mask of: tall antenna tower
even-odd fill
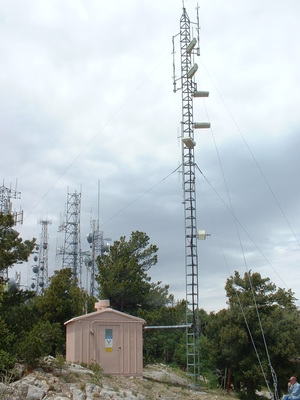
[[[62,268],[72,268],[73,278],[74,282],[77,278],[80,288],[82,283],[82,274],[81,251],[80,222],[81,197],[81,193],[77,193],[75,190],[75,193],[67,193],[67,200],[65,220],[59,227],[59,232],[64,232],[64,244],[62,248],[58,249],[57,253],[62,255]]]
[[[39,222],[42,226],[40,250],[40,263],[39,261],[40,268],[40,279],[39,286],[43,289],[48,287],[48,254],[49,244],[48,225],[52,225],[52,221],[50,220],[44,219],[46,220],[41,219]]]
[[[3,183],[0,187],[0,213],[2,213],[6,215],[10,213],[13,217],[14,219],[15,225],[19,224],[23,224],[23,212],[22,210],[18,211],[20,212],[12,211],[12,199],[21,199],[21,192],[14,190],[10,187],[10,188],[5,187]]]
[[[36,246],[34,254],[34,260],[37,264],[32,266],[32,270],[34,274],[34,278],[33,278],[36,283],[33,282],[31,286],[32,289],[36,288],[36,292],[39,296],[42,292],[48,285],[48,254],[49,244],[48,225],[52,224],[51,220],[46,219],[44,220],[42,219],[37,222],[42,225],[42,228],[40,236],[40,244]]]
[[[101,247],[103,239],[103,233],[99,229],[99,221],[92,219],[91,224],[92,232],[87,235],[87,240],[90,246],[90,256],[86,260],[87,265],[90,269],[90,286],[89,293],[91,296],[95,296],[96,290],[95,274],[97,266],[97,259],[101,254]]]
[[[12,199],[21,199],[21,192],[14,190],[10,187],[11,188],[4,186],[4,181],[3,183],[0,187],[0,213],[2,213],[5,215],[10,214],[13,216],[14,222],[15,225],[19,224],[23,224],[23,210],[18,211],[12,211]],[[0,276],[2,279],[7,280],[8,278],[8,269],[7,269],[3,271],[0,271]]]
[[[90,271],[90,286],[89,293],[92,297],[96,295],[96,288],[95,273],[97,270],[97,261],[98,257],[103,257],[104,253],[109,252],[109,243],[107,242],[112,239],[103,239],[103,232],[99,228],[99,221],[93,220],[92,219],[91,224],[92,232],[87,235],[87,240],[90,246],[90,254],[86,257],[85,262],[86,266]]]
[[[89,294],[94,297],[96,293],[96,286],[95,275],[97,268],[97,261],[98,257],[103,257],[104,253],[109,252],[109,243],[106,243],[112,239],[105,239],[106,244],[103,237],[103,233],[100,229],[100,181],[98,181],[98,220],[91,219],[91,226],[92,232],[87,235],[87,240],[89,244],[90,248],[90,253],[85,259],[85,263],[87,268],[90,272],[90,285]]]
[[[187,370],[188,380],[195,388],[200,387],[200,365],[199,342],[199,307],[198,270],[197,239],[205,238],[205,233],[201,232],[197,233],[196,212],[195,161],[194,150],[195,144],[194,133],[195,129],[210,128],[210,123],[204,123],[194,122],[193,107],[193,102],[195,97],[208,97],[208,92],[198,91],[196,82],[194,77],[198,67],[194,60],[195,55],[200,56],[199,39],[199,25],[198,6],[197,9],[197,24],[196,22],[197,39],[191,37],[191,23],[185,8],[183,5],[183,10],[180,22],[180,33],[173,37],[173,92],[181,89],[182,97],[181,145],[182,153],[182,180],[185,226],[185,260],[186,282],[186,326]],[[177,80],[175,73],[175,37],[180,35],[181,75]],[[177,82],[181,81],[181,87],[177,89]]]

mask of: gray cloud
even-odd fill
[[[60,265],[55,253],[56,244],[62,240],[57,231],[64,209],[68,186],[71,192],[82,188],[81,228],[83,248],[87,248],[85,236],[90,230],[90,217],[97,218],[97,181],[101,180],[100,220],[104,235],[116,240],[134,230],[145,231],[159,248],[159,264],[150,271],[153,279],[170,285],[170,292],[180,299],[185,297],[184,241],[184,225],[180,173],[169,174],[179,166],[181,155],[178,140],[181,116],[181,93],[172,93],[172,35],[178,34],[182,3],[132,0],[128,2],[110,1],[41,2],[29,0],[22,2],[12,1],[1,4],[0,31],[0,48],[2,59],[0,76],[1,170],[7,186],[18,178],[18,187],[22,192],[22,201],[14,204],[17,209],[20,202],[25,213],[25,222],[20,231],[24,238],[38,237],[41,229],[36,220],[47,217],[54,221],[49,228],[50,242],[49,266],[51,272]],[[195,120],[211,122],[212,130],[197,134],[196,163],[204,175],[197,171],[197,217],[199,229],[205,229],[212,235],[203,242],[199,242],[199,268],[200,306],[208,310],[216,310],[226,306],[224,287],[227,278],[236,269],[243,273],[247,267],[271,278],[277,285],[290,287],[299,298],[300,279],[297,273],[299,245],[293,234],[299,237],[299,191],[298,187],[299,107],[297,88],[299,84],[298,1],[292,0],[283,6],[270,1],[222,2],[216,0],[200,3],[201,49],[197,79],[199,88],[210,91],[210,97],[204,102],[195,102]],[[191,0],[186,3],[191,20],[195,20],[195,2]],[[21,266],[23,283],[31,280],[26,268]],[[237,222],[236,227],[230,208],[228,192]],[[179,62],[179,47],[176,53]]]

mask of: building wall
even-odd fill
[[[66,361],[89,364],[98,363],[105,373],[128,375],[133,375],[137,376],[142,375],[143,367],[143,320],[118,313],[111,312],[100,313],[92,313],[90,317],[88,315],[80,319],[74,319],[66,324],[67,332],[66,338],[67,342],[66,357]]]

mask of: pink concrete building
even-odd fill
[[[96,312],[74,318],[66,322],[66,361],[80,363],[84,363],[88,365],[95,363],[100,365],[104,373],[137,376],[141,376],[143,372],[143,326],[146,324],[144,320],[109,308],[109,300],[102,300],[95,304]]]

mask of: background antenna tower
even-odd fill
[[[87,240],[90,246],[90,252],[89,256],[85,258],[85,263],[88,269],[90,269],[91,276],[90,281],[90,285],[89,294],[94,297],[96,293],[96,289],[95,273],[97,270],[97,261],[98,257],[103,257],[104,253],[109,253],[109,247],[110,237],[104,240],[103,236],[103,232],[99,230],[99,224],[97,220],[92,220],[91,223],[92,233],[87,234]]]
[[[106,239],[104,240],[102,231],[100,231],[100,181],[98,181],[98,220],[91,219],[91,224],[92,232],[87,235],[87,240],[90,246],[90,253],[85,259],[85,263],[87,267],[91,274],[90,281],[90,286],[89,293],[91,296],[95,296],[97,287],[95,279],[95,273],[97,269],[97,261],[98,257],[103,257],[103,255],[109,251],[109,243],[106,242],[112,239]]]
[[[14,217],[15,225],[24,223],[23,222],[23,212],[22,210],[18,211],[20,212],[12,211],[12,204],[11,200],[14,199],[21,199],[21,192],[14,190],[10,187],[10,188],[5,187],[3,183],[0,187],[0,213],[2,213],[5,215],[9,214],[9,213]]]
[[[90,255],[86,259],[85,263],[90,269],[90,286],[89,293],[91,296],[95,296],[96,292],[95,272],[97,267],[97,259],[101,254],[101,246],[103,239],[103,233],[99,229],[99,225],[98,220],[92,219],[91,224],[92,232],[87,235],[87,240],[90,246]]]
[[[67,200],[65,220],[59,227],[59,232],[64,232],[64,244],[62,249],[58,249],[57,253],[62,255],[62,268],[72,268],[73,278],[74,282],[77,278],[80,288],[82,284],[82,274],[81,251],[80,224],[81,195],[82,194],[76,192],[74,193],[67,193]]]
[[[40,243],[39,264],[39,278],[38,285],[40,292],[45,288],[48,286],[48,254],[49,244],[48,225],[53,223],[51,222],[53,221],[47,219],[43,220],[42,219],[38,222],[42,225],[41,239]]]
[[[51,222],[53,221],[45,219],[45,220],[42,219],[37,222],[42,225],[42,228],[40,236],[40,243],[35,247],[34,256],[34,261],[36,264],[32,266],[32,272],[34,273],[34,277],[31,286],[32,289],[36,289],[36,292],[39,296],[48,285],[48,254],[49,244],[48,225],[53,223]]]
[[[10,187],[10,188],[4,186],[4,181],[3,183],[0,187],[0,213],[2,213],[5,215],[10,214],[13,216],[14,222],[15,225],[19,224],[23,224],[23,210],[18,211],[12,211],[12,199],[21,199],[21,192],[14,190]],[[7,281],[8,277],[8,269],[7,269],[3,271],[0,271],[0,277]]]
[[[182,180],[185,226],[185,260],[186,282],[186,330],[187,366],[188,384],[192,383],[195,389],[200,387],[200,365],[199,342],[199,307],[198,270],[197,239],[206,237],[205,234],[201,236],[197,233],[196,212],[195,164],[194,148],[196,144],[194,138],[194,129],[209,128],[210,123],[204,123],[194,122],[193,109],[193,103],[194,97],[207,97],[209,92],[203,92],[197,91],[197,87],[194,78],[198,68],[197,64],[193,63],[195,54],[199,54],[199,48],[196,48],[197,42],[197,38],[191,38],[191,23],[185,8],[183,6],[183,12],[180,21],[180,34],[181,74],[180,78],[182,97],[181,145],[182,153]],[[177,92],[176,83],[177,81],[174,68],[175,60],[174,39],[177,35],[173,37],[173,69],[174,75],[173,90]],[[197,32],[199,32],[198,17],[197,15]]]

